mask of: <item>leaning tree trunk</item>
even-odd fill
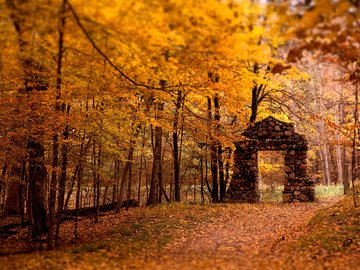
[[[130,146],[128,152],[127,161],[126,161],[124,169],[123,169],[121,181],[119,189],[119,194],[117,199],[117,203],[116,212],[119,212],[123,200],[125,196],[125,190],[128,183],[128,188],[132,187],[129,184],[131,180],[131,171],[134,153],[135,149],[135,145],[136,141],[135,140],[138,136],[140,132],[141,128],[141,126],[137,126],[135,133],[133,133],[133,138],[131,138],[130,142]]]

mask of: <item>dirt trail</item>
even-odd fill
[[[307,223],[318,209],[327,205],[331,204],[331,202],[320,202],[311,204],[274,204],[238,205],[229,205],[223,212],[219,212],[217,217],[212,222],[195,226],[191,232],[187,235],[180,237],[168,245],[161,253],[155,261],[150,261],[143,267],[150,269],[195,269],[199,268],[206,269],[251,269],[258,268],[258,263],[266,257],[269,263],[265,267],[271,269],[271,253],[277,248],[282,245],[287,245],[296,239],[305,232]]]

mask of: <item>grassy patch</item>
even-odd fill
[[[317,199],[325,199],[335,197],[339,197],[343,195],[344,193],[343,185],[328,185],[330,186],[324,185],[319,185],[318,187],[317,185],[315,190]]]
[[[265,185],[263,184],[259,186],[260,194],[260,200],[263,202],[281,202],[282,200],[282,196],[283,186],[277,186]],[[316,197],[319,200],[323,200],[336,197],[339,197],[343,195],[343,186],[341,185],[332,185],[328,186],[324,185],[318,185],[320,186],[316,186],[316,191],[315,189]]]
[[[282,200],[282,196],[283,186],[275,186],[261,185],[259,186],[260,192],[260,200],[263,202],[281,202]]]
[[[77,246],[71,249],[71,253],[76,254],[83,253],[87,253],[96,252],[100,250],[110,250],[111,248],[111,243],[106,241],[102,242],[97,242],[86,244],[82,244],[84,245]]]
[[[119,249],[119,246],[126,251],[130,248],[132,254],[140,253],[142,251],[146,249],[152,249],[159,250],[168,244],[177,234],[177,232],[183,232],[191,229],[195,224],[203,222],[208,222],[210,218],[216,215],[212,205],[193,205],[178,203],[174,203],[170,204],[165,204],[139,210],[140,212],[129,219],[124,223],[120,224],[112,230],[113,236],[111,241],[113,245]],[[220,204],[217,208],[221,207]]]
[[[338,252],[360,251],[360,208],[354,208],[351,197],[347,196],[334,206],[320,210],[311,220],[308,225],[310,232],[298,242],[298,248],[303,249],[310,250],[315,253],[325,252],[331,254]]]

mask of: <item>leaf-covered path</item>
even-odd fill
[[[271,257],[274,256],[274,251],[282,246],[288,245],[306,231],[306,224],[318,209],[332,203],[330,202],[320,202],[322,203],[304,204],[264,204],[242,205],[227,205],[209,222],[195,226],[188,232],[184,234],[179,234],[178,238],[169,243],[156,260],[148,261],[143,268],[154,269],[242,269],[267,268],[271,269],[274,267],[271,263]]]
[[[68,220],[63,226],[63,247],[54,251],[40,251],[29,254],[17,254],[0,257],[0,269],[143,269],[182,269],[346,269],[358,269],[357,238],[353,235],[355,249],[345,249],[332,262],[328,260],[328,253],[316,254],[320,250],[299,249],[299,241],[311,229],[307,223],[319,210],[332,205],[337,199],[312,203],[290,204],[263,203],[257,204],[215,204],[199,205],[179,204],[161,205],[148,208],[144,207],[102,216],[100,222],[94,223],[92,219],[86,218],[79,223],[79,233],[80,241],[75,244],[72,242],[73,222]],[[339,261],[343,262],[341,268],[334,268],[333,265],[339,265]],[[342,246],[343,242],[338,242],[334,248]]]

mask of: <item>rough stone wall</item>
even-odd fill
[[[285,175],[283,197],[283,202],[309,201],[315,201],[315,186],[314,181],[307,176],[307,150],[303,148],[298,149],[288,150],[285,154],[285,169]]]
[[[269,117],[264,120],[256,123],[245,131],[244,134],[248,139],[237,143],[234,160],[234,173],[227,194],[227,201],[252,202],[257,202],[260,198],[258,184],[258,151],[265,150],[281,150],[285,151],[284,161],[285,167],[285,173],[283,197],[283,202],[311,201],[315,201],[315,190],[314,181],[307,176],[307,142],[305,138],[295,132],[292,124],[283,122],[272,117]]]
[[[258,183],[258,154],[256,150],[252,151],[251,149],[244,149],[240,147],[237,147],[235,153],[234,159],[233,174],[232,180],[229,188],[227,194],[228,199],[233,201],[250,202],[258,202],[260,198]]]

